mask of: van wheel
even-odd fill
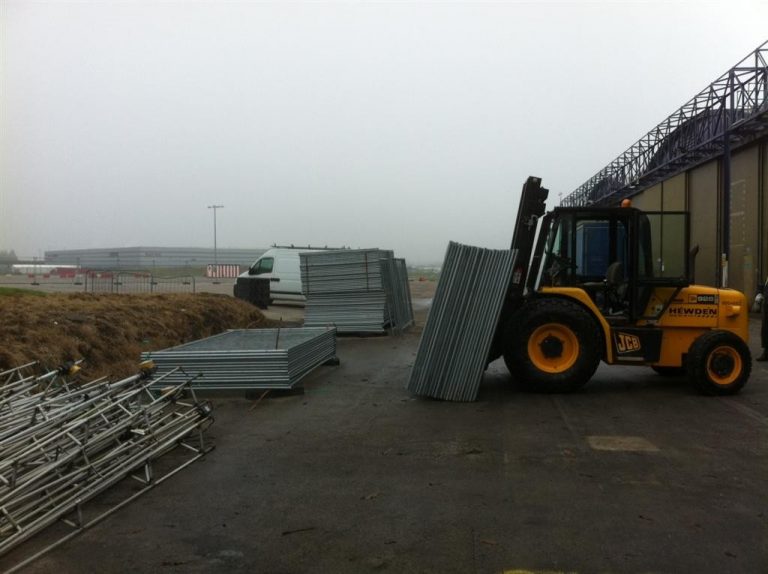
[[[751,370],[751,357],[749,349],[742,339],[729,331],[710,331],[697,338],[691,346],[688,355],[688,372],[689,380],[697,390],[703,394],[712,395],[730,395],[738,393],[748,380]]]
[[[550,298],[534,300],[523,308],[517,317],[511,323],[505,343],[504,360],[512,376],[527,390],[551,393],[574,391],[586,384],[595,372],[602,355],[603,336],[596,321],[582,306],[564,299]]]

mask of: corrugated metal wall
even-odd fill
[[[666,180],[662,184],[663,211],[685,211],[687,206],[686,201],[687,173],[683,173]]]
[[[658,184],[633,197],[632,200],[633,206],[646,211],[658,211],[662,209],[661,184]]]
[[[760,165],[759,180],[761,188],[758,198],[762,204],[762,208],[760,212],[761,217],[759,223],[759,228],[761,237],[760,242],[760,255],[759,255],[761,279],[765,279],[768,274],[768,231],[765,230],[768,225],[768,141],[763,141],[761,146],[762,152]]]
[[[759,150],[756,145],[733,154],[731,162],[730,233],[729,286],[745,292],[750,300],[754,297],[759,280],[758,273],[760,265],[757,258],[759,238],[758,227],[759,216],[758,197],[758,188]]]
[[[696,275],[695,279],[697,283],[714,286],[718,285],[717,279],[720,262],[719,247],[719,203],[718,199],[719,181],[719,167],[717,161],[712,161],[688,172],[688,209],[691,213],[690,222],[690,246],[699,246],[699,252],[696,259]]]
[[[763,140],[733,152],[731,156],[730,239],[730,252],[728,286],[744,291],[751,302],[768,272],[768,231],[766,225],[768,214],[768,140]],[[700,250],[696,260],[696,283],[718,286],[721,261],[722,243],[721,206],[723,199],[721,180],[722,160],[714,160],[673,177],[642,192],[632,198],[634,207],[650,211],[672,211],[689,210],[691,215],[691,246],[698,245]]]

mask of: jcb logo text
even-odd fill
[[[617,348],[619,353],[626,353],[638,351],[641,349],[640,337],[624,333],[617,333],[616,336]]]

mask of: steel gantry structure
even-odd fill
[[[611,205],[640,192],[673,175],[720,156],[726,157],[723,169],[723,182],[730,183],[729,165],[730,149],[755,140],[768,132],[768,40],[756,49],[654,128],[619,156],[562,200],[563,206]]]

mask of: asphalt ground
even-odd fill
[[[415,572],[498,573],[503,572],[768,573],[768,367],[755,362],[751,380],[737,397],[720,398],[699,396],[683,380],[659,376],[648,368],[603,366],[582,392],[566,395],[530,395],[513,387],[502,363],[491,364],[476,403],[458,404],[411,397],[404,388],[420,336],[417,329],[401,337],[341,338],[338,343],[339,366],[320,368],[305,380],[305,394],[250,401],[238,397],[215,400],[215,423],[209,431],[215,451],[23,570],[34,573],[131,572],[219,572],[298,573]],[[51,529],[0,560],[3,570],[52,539]],[[135,487],[128,481],[104,494],[93,506],[117,502]]]

